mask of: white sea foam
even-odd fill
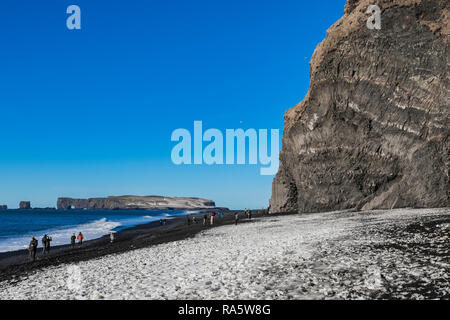
[[[153,221],[158,220],[162,218],[171,217],[171,215],[169,214],[162,214],[164,215],[152,216],[147,216],[149,215],[143,216],[143,218],[152,220]]]
[[[200,213],[200,210],[189,210],[191,211],[187,211],[184,213],[189,214],[195,214]]]

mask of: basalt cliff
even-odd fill
[[[57,208],[62,210],[73,209],[81,209],[96,210],[103,209],[116,210],[145,209],[149,210],[156,209],[162,210],[167,209],[204,209],[215,208],[215,203],[210,200],[198,198],[172,197],[151,196],[112,196],[104,198],[74,199],[72,198],[59,198],[57,202]]]
[[[344,16],[328,30],[325,40],[317,46],[310,64],[311,81],[309,90],[303,101],[286,112],[279,172],[274,179],[272,196],[270,202],[270,212],[315,212],[355,208],[364,210],[406,207],[449,207],[450,181],[449,177],[450,129],[450,2],[446,0],[347,0]],[[381,8],[381,29],[370,29],[366,24],[372,13],[365,13],[371,4]]]

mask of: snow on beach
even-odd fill
[[[237,225],[230,225],[206,230],[192,238],[108,256],[74,264],[62,265],[34,272],[18,280],[0,283],[0,299],[239,299],[386,298],[448,298],[450,294],[450,268],[449,253],[450,209],[431,209],[417,210],[399,209],[395,210],[359,213],[339,212],[317,214],[268,217]]]

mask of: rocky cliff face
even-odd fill
[[[273,183],[273,192],[270,204],[270,212],[312,212],[352,208],[367,209],[402,207],[438,207],[449,206],[450,102],[450,2],[446,0],[348,0],[344,16],[329,29],[325,40],[317,46],[311,61],[311,80],[309,92],[303,101],[286,112],[282,151],[280,155],[280,169]],[[370,30],[365,23],[371,15],[365,12],[371,4],[377,4],[381,9],[381,30]]]
[[[214,208],[215,204],[213,201],[205,199],[195,198],[179,198],[155,196],[112,196],[105,198],[75,199],[69,198],[59,198],[57,204],[58,209],[68,210],[69,209],[146,209],[199,209]]]

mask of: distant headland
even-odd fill
[[[59,198],[57,202],[57,208],[60,210],[81,209],[94,210],[102,209],[111,210],[134,210],[139,209],[152,210],[157,209],[161,210],[180,209],[210,209],[216,207],[214,201],[200,198],[186,197],[175,197],[153,196],[137,196],[127,195],[125,196],[111,196],[104,198],[75,199],[71,198]]]
[[[127,195],[123,196],[112,196],[97,198],[79,199],[64,197],[57,198],[57,208],[52,207],[42,208],[32,207],[30,201],[21,201],[19,204],[19,210],[69,210],[73,209],[82,210],[182,210],[205,209],[217,209],[214,201],[206,199],[194,197],[176,197],[154,196],[142,196]],[[0,211],[4,211],[8,210],[8,205],[0,205]]]

